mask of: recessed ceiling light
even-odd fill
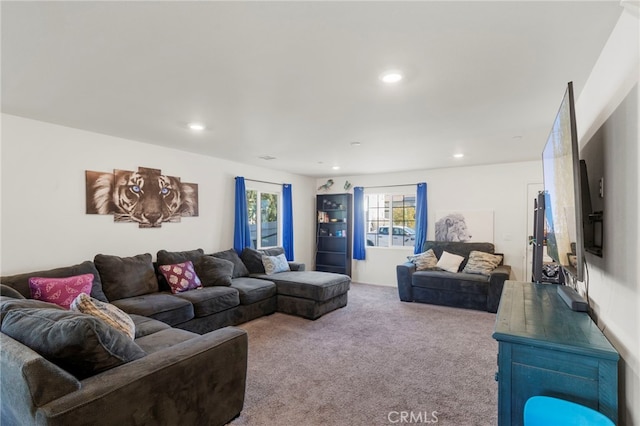
[[[462,153],[456,153],[458,154],[454,154],[453,157],[456,158],[463,158],[464,156],[464,154]]]
[[[361,146],[361,142],[355,141],[351,142],[350,145],[354,147],[358,147]]]
[[[194,122],[193,123],[189,123],[188,126],[191,130],[198,131],[204,130],[205,128],[205,126],[203,124]]]
[[[336,166],[338,165],[334,166],[331,168],[334,170],[339,170],[340,168],[340,166]]]
[[[263,155],[258,157],[261,159],[266,160],[267,160],[267,161],[276,159],[277,158],[269,155]]]
[[[403,78],[403,76],[401,72],[396,70],[391,70],[383,73],[379,77],[381,81],[388,84],[392,84],[400,82]]]

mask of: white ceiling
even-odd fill
[[[378,2],[89,2],[2,2],[2,112],[308,176],[336,176],[540,159],[540,154],[568,81],[573,81],[578,96],[622,10],[618,1]],[[403,70],[405,80],[395,87],[384,86],[377,77],[389,67]],[[190,121],[203,121],[208,128],[197,135],[186,128]],[[464,152],[464,159],[451,158],[455,152]],[[259,159],[267,154],[275,160]]]

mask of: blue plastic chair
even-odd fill
[[[603,414],[597,411],[579,404],[552,397],[544,396],[535,396],[528,399],[525,404],[524,411],[524,426],[616,426],[611,420]]]

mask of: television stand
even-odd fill
[[[588,305],[585,299],[577,292],[572,288],[565,285],[557,285],[557,293],[564,302],[571,310],[581,312],[588,312]]]

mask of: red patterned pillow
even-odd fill
[[[29,278],[29,285],[32,299],[39,300],[56,304],[68,310],[72,302],[80,293],[90,294],[94,278],[93,274],[84,274],[63,278],[56,278],[34,277]]]
[[[194,289],[201,288],[202,286],[201,281],[195,271],[192,261],[186,261],[186,262],[170,265],[162,265],[158,267],[160,271],[166,279],[171,289],[172,293],[179,293]]]

